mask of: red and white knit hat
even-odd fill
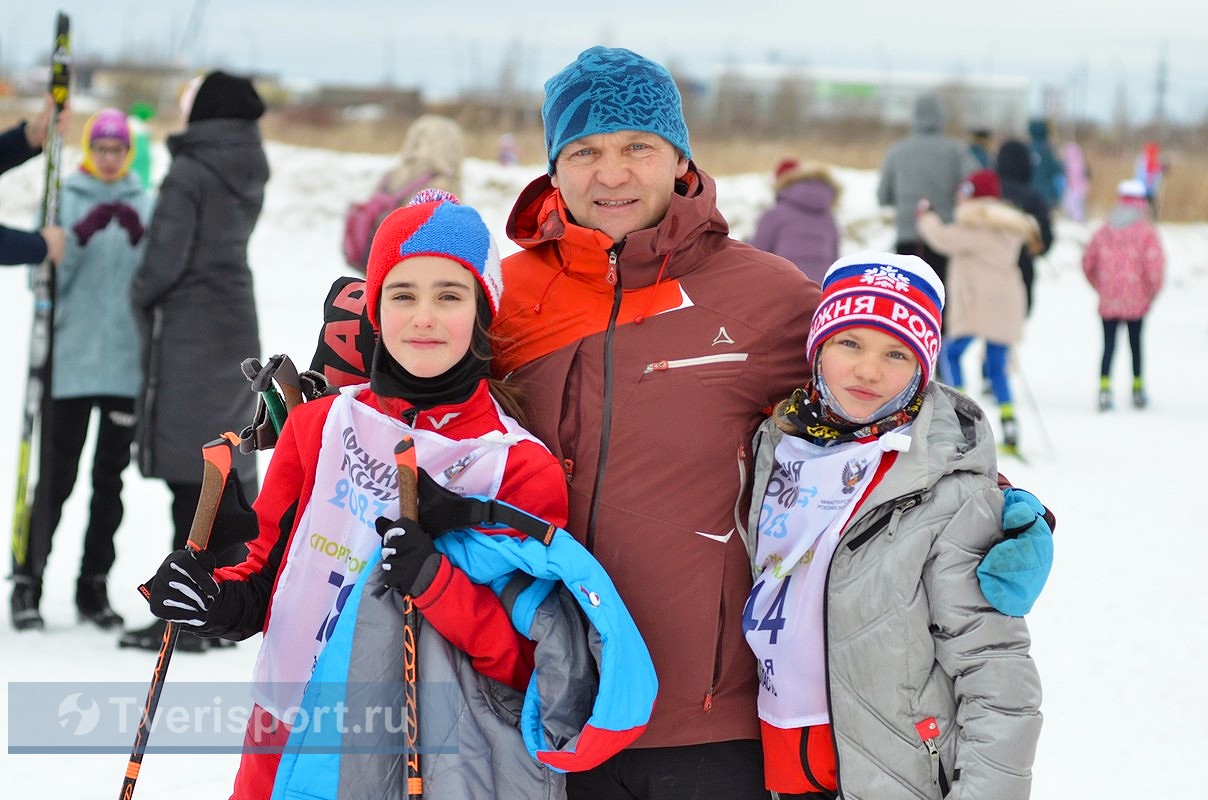
[[[441,190],[425,189],[416,194],[408,205],[394,210],[384,219],[375,234],[371,245],[366,274],[366,311],[375,330],[380,329],[379,304],[383,281],[391,269],[401,261],[415,256],[435,256],[449,258],[462,264],[472,273],[482,287],[493,314],[497,314],[503,286],[499,255],[494,241],[481,217],[475,209],[461,205],[455,195]]]
[[[855,327],[870,327],[891,335],[910,348],[918,360],[922,370],[921,388],[930,380],[940,348],[942,311],[945,299],[944,287],[938,276],[927,263],[917,256],[872,251],[863,252],[839,259],[829,268],[822,282],[823,293],[812,322],[807,343],[808,359],[812,365],[823,342],[840,331]]]

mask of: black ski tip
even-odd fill
[[[404,436],[396,445],[394,449],[395,456],[400,455],[406,452],[415,445],[411,436]]]

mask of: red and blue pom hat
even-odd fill
[[[420,256],[433,256],[449,258],[460,263],[474,275],[482,288],[493,315],[497,313],[503,286],[498,250],[485,223],[475,209],[462,205],[455,195],[438,189],[424,189],[417,193],[410,203],[391,212],[381,223],[372,241],[366,272],[366,312],[375,330],[380,330],[379,306],[383,281],[391,269],[404,259]]]
[[[822,284],[823,294],[812,321],[807,344],[808,359],[812,365],[823,342],[842,330],[857,327],[869,327],[891,335],[908,347],[918,359],[922,372],[921,389],[931,379],[941,345],[941,323],[945,294],[943,285],[938,276],[927,263],[917,256],[871,251],[865,251],[838,259],[827,271]]]

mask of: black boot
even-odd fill
[[[106,630],[120,627],[125,620],[111,608],[107,596],[106,577],[102,575],[83,576],[78,579],[75,599],[80,622],[91,622]]]
[[[39,630],[44,628],[44,621],[39,611],[39,605],[42,592],[41,580],[28,576],[17,575],[13,577],[14,585],[10,601],[10,609],[12,624],[17,631],[32,630]]]
[[[158,651],[162,645],[167,623],[162,620],[157,620],[145,628],[123,632],[119,639],[119,647],[124,648],[130,647],[154,651]],[[176,645],[176,651],[189,652],[204,652],[207,648],[207,640],[188,630],[186,626],[181,626]]]

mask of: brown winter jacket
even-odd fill
[[[570,507],[568,527],[608,570],[650,648],[660,684],[653,718],[636,747],[659,747],[758,738],[755,663],[741,632],[741,615],[752,582],[739,520],[746,519],[751,436],[768,408],[806,378],[805,338],[820,290],[789,262],[728,237],[728,224],[716,208],[714,179],[692,166],[660,225],[632,233],[616,247],[604,233],[573,225],[558,192],[543,175],[522,193],[508,222],[508,236],[525,249],[503,261],[505,293],[491,332],[498,337],[496,368],[525,389],[526,424],[567,466]]]

